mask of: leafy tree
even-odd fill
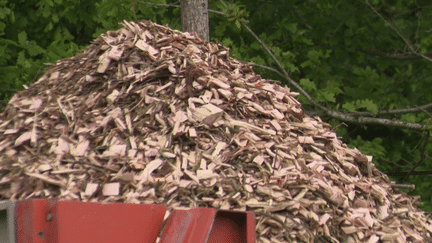
[[[429,90],[432,84],[432,18],[432,5],[426,0],[396,0],[392,1],[374,0],[345,1],[325,0],[302,0],[287,1],[277,0],[235,1],[209,0],[210,40],[230,47],[232,56],[246,62],[253,61],[256,66],[255,70],[268,79],[280,80],[301,94],[300,99],[306,112],[310,115],[319,115],[326,121],[332,124],[346,143],[374,156],[374,161],[383,172],[411,172],[391,178],[402,182],[416,185],[416,189],[408,193],[421,194],[425,210],[432,211],[432,196],[429,189],[432,184],[425,176],[418,175],[417,171],[426,171],[432,169],[432,145],[429,140],[432,100]],[[14,92],[36,80],[43,72],[44,64],[75,55],[101,33],[118,28],[118,23],[124,19],[131,20],[148,19],[175,29],[181,29],[181,15],[179,1],[169,0],[140,1],[134,0],[101,0],[91,1],[69,0],[42,0],[36,1],[14,0],[0,0],[0,98],[4,105]]]

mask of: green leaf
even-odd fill
[[[280,56],[281,52],[281,49],[278,47],[274,47],[273,46],[272,51],[275,56]]]
[[[59,21],[59,16],[57,14],[53,14],[51,18],[54,23],[60,22]]]
[[[2,19],[6,18],[7,15],[11,14],[11,10],[8,8],[0,8],[0,19]]]
[[[18,36],[18,43],[23,46],[27,45],[27,35],[25,31],[23,31],[19,33]]]
[[[313,64],[311,60],[308,60],[300,64],[301,67],[304,68]]]
[[[37,55],[45,52],[45,50],[39,46],[33,41],[28,41],[27,38],[27,33],[23,31],[18,34],[18,42],[22,48],[26,49],[28,51],[29,55],[33,57]]]
[[[401,115],[401,120],[408,122],[410,122],[414,123],[418,122],[415,115],[411,113],[409,113]]]
[[[23,67],[24,68],[30,68],[31,66],[30,62],[26,59],[24,51],[21,51],[18,55],[17,64]]]
[[[286,29],[290,31],[292,33],[296,33],[297,31],[297,23],[291,23],[286,25]]]
[[[213,34],[214,35],[215,35],[220,38],[221,37],[225,35],[226,28],[228,24],[229,23],[225,21],[216,26],[215,30]]]
[[[39,46],[34,42],[33,41],[29,43],[31,44],[27,47],[28,54],[32,57],[34,57],[40,54],[45,53],[45,50]]]
[[[342,105],[343,110],[344,109],[348,111],[348,112],[355,113],[356,111],[356,109],[355,102],[348,102]]]
[[[0,36],[5,34],[4,31],[5,27],[6,29],[6,24],[4,24],[4,23],[0,21]]]
[[[314,45],[313,41],[311,39],[305,38],[301,38],[301,41],[305,44],[310,46]]]
[[[252,57],[251,60],[252,61],[255,63],[264,65],[265,64],[265,60],[259,56],[254,56],[256,57]]]
[[[357,136],[357,138],[349,143],[350,147],[356,147],[365,154],[374,156],[375,157],[381,157],[385,156],[386,150],[383,146],[383,139],[381,138],[375,138],[371,141],[363,140],[361,136]]]
[[[364,100],[358,100],[356,103],[357,108],[363,108],[372,113],[375,115],[378,113],[378,107],[372,100],[366,99]]]
[[[284,66],[288,68],[288,69],[291,73],[295,72],[299,72],[299,71],[298,67],[293,64],[294,63],[288,62],[284,62]]]
[[[317,88],[314,82],[313,82],[308,79],[303,79],[305,78],[301,79],[300,80],[299,82],[301,87],[307,91],[312,91],[317,89]]]
[[[320,57],[322,56],[322,53],[319,52],[315,50],[310,50],[312,51],[309,51],[307,56],[308,56],[309,59],[313,62],[318,62]]]
[[[43,31],[46,32],[48,32],[52,30],[54,26],[53,23],[54,22],[49,22],[46,26]]]
[[[334,93],[327,91],[323,91],[319,93],[321,97],[320,101],[321,99],[324,102],[334,102],[332,103],[336,102],[335,95]]]
[[[226,46],[227,47],[231,47],[233,45],[233,41],[229,38],[224,38],[222,41],[222,45]]]

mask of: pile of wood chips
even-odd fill
[[[165,204],[171,209],[201,207],[211,207],[230,210],[250,210],[256,213],[257,242],[431,242],[432,225],[423,212],[415,206],[418,200],[392,188],[392,182],[371,163],[372,158],[348,147],[339,140],[328,124],[303,114],[300,103],[294,98],[298,93],[262,78],[253,72],[250,66],[229,57],[229,50],[218,44],[204,42],[194,35],[177,31],[148,21],[125,22],[122,28],[100,36],[80,54],[57,62],[33,85],[13,96],[4,112],[0,114],[0,199],[56,198],[63,200]]]

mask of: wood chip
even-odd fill
[[[223,110],[219,108],[212,104],[206,104],[196,109],[193,113],[193,118],[198,121],[206,124],[211,125],[219,118],[223,115]]]
[[[105,196],[118,196],[120,192],[120,183],[108,183],[104,185],[102,189],[102,194]]]

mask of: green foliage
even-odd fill
[[[369,112],[370,112],[375,115],[378,113],[378,108],[376,104],[371,100],[367,99],[363,99],[365,100],[359,100],[348,102],[342,105],[342,108],[349,112],[354,113],[359,110],[364,109]]]
[[[352,102],[348,102],[342,105],[343,109],[344,109],[349,112],[354,113],[357,111],[357,107],[356,106],[355,101],[350,101]]]
[[[375,138],[371,141],[368,141],[361,138],[361,136],[357,136],[356,140],[351,140],[350,147],[354,148],[355,147],[357,148],[365,154],[371,155],[375,157],[382,157],[385,155],[386,151],[382,144],[384,139],[380,138]]]
[[[432,102],[429,89],[432,85],[432,66],[430,62],[411,52],[411,47],[431,58],[432,36],[430,31],[432,8],[417,5],[416,1],[400,0],[391,2],[378,0],[370,1],[373,7],[391,22],[390,26],[368,6],[360,1],[283,1],[269,0],[260,2],[243,0],[230,1],[225,8],[221,1],[209,0],[209,9],[226,12],[225,16],[210,12],[210,39],[229,47],[232,56],[241,60],[278,68],[273,59],[241,24],[246,23],[270,49],[292,78],[318,102],[330,109],[353,114],[363,111],[367,111],[378,117],[427,124],[432,118],[429,112],[420,112],[380,116],[379,110],[397,109],[415,107]],[[181,29],[180,8],[155,6],[132,0],[98,0],[92,1],[70,0],[0,0],[0,99],[4,104],[18,90],[37,79],[43,72],[43,64],[75,55],[99,35],[111,29],[117,29],[123,20],[149,19],[160,24],[166,24],[175,29]],[[346,143],[374,156],[375,163],[382,171],[409,170],[411,165],[421,160],[423,154],[432,153],[432,143],[425,141],[424,133],[376,125],[341,124],[338,120],[322,117],[328,122],[335,126],[338,133]],[[409,177],[408,183],[416,183],[417,189],[412,192],[422,196],[425,209],[432,209],[431,182],[420,176]],[[281,80],[280,76],[266,69],[254,68],[266,78]],[[429,170],[432,166],[431,160],[427,155],[417,170]],[[168,4],[178,4],[177,0],[152,0],[151,3]],[[305,109],[313,109],[304,96],[299,97]],[[394,25],[399,32],[393,30]]]
[[[300,79],[299,83],[306,91],[310,92],[316,90],[317,90],[317,88],[314,82],[313,82],[308,79],[302,78],[304,79]]]
[[[241,27],[241,22],[245,23],[249,23],[247,19],[249,16],[248,12],[245,10],[245,6],[240,4],[230,3],[228,3],[227,8],[225,8],[223,9],[226,14],[227,12],[227,17],[228,21],[235,23],[236,27],[239,28]]]

